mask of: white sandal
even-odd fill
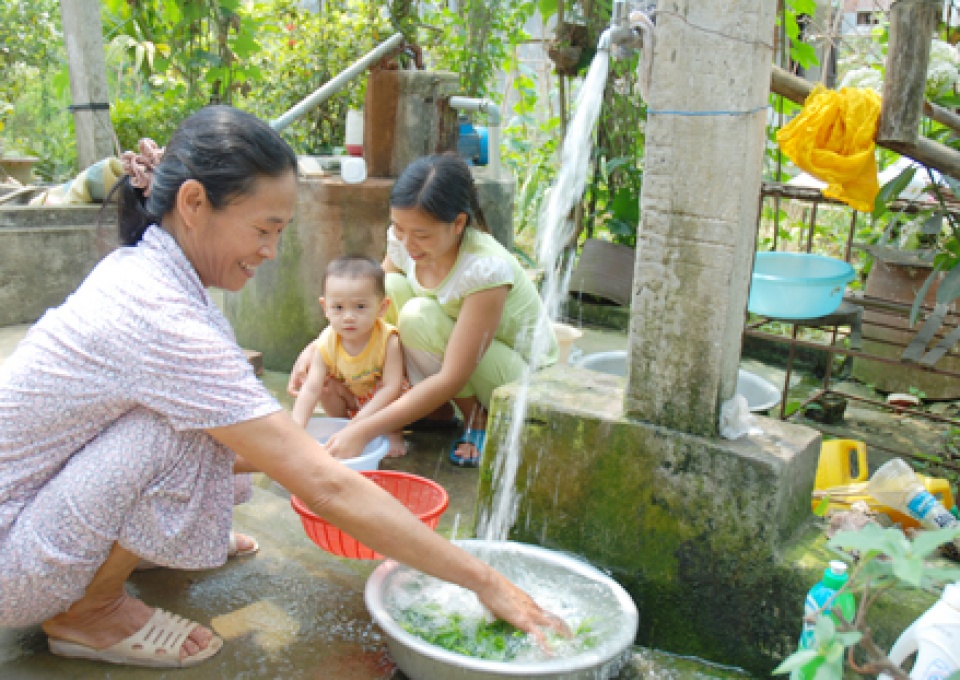
[[[185,640],[199,624],[157,608],[147,623],[138,631],[124,640],[104,649],[97,649],[81,644],[52,638],[48,639],[49,649],[56,656],[94,660],[126,665],[159,668],[182,668],[196,665],[210,658],[219,652],[223,645],[223,639],[214,634],[207,647],[190,656],[180,658],[180,651]]]

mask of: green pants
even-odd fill
[[[417,297],[406,278],[402,274],[391,273],[386,276],[387,294],[392,303],[384,319],[397,327],[404,354],[408,378],[413,385],[429,376],[439,373],[456,320],[445,313],[436,299],[425,297]],[[495,339],[488,348],[465,386],[457,393],[456,398],[475,397],[484,407],[488,409],[492,393],[497,387],[520,379],[528,367],[525,359],[509,345]]]

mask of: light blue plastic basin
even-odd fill
[[[774,252],[761,252],[756,254],[748,305],[748,311],[755,314],[786,319],[809,319],[831,314],[840,306],[846,285],[855,278],[855,271],[850,264],[841,260],[813,254]]]

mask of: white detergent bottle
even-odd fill
[[[960,582],[946,586],[939,601],[922,615],[902,633],[888,655],[892,662],[899,665],[909,656],[915,652],[917,656],[910,674],[911,680],[944,680],[960,668]],[[877,679],[891,680],[891,676],[882,673]]]

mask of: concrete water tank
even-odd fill
[[[458,134],[457,112],[448,106],[449,97],[459,94],[459,76],[454,73],[439,71],[374,69],[369,74],[364,107],[364,155],[370,177],[397,177],[410,162],[421,156],[456,150]]]

